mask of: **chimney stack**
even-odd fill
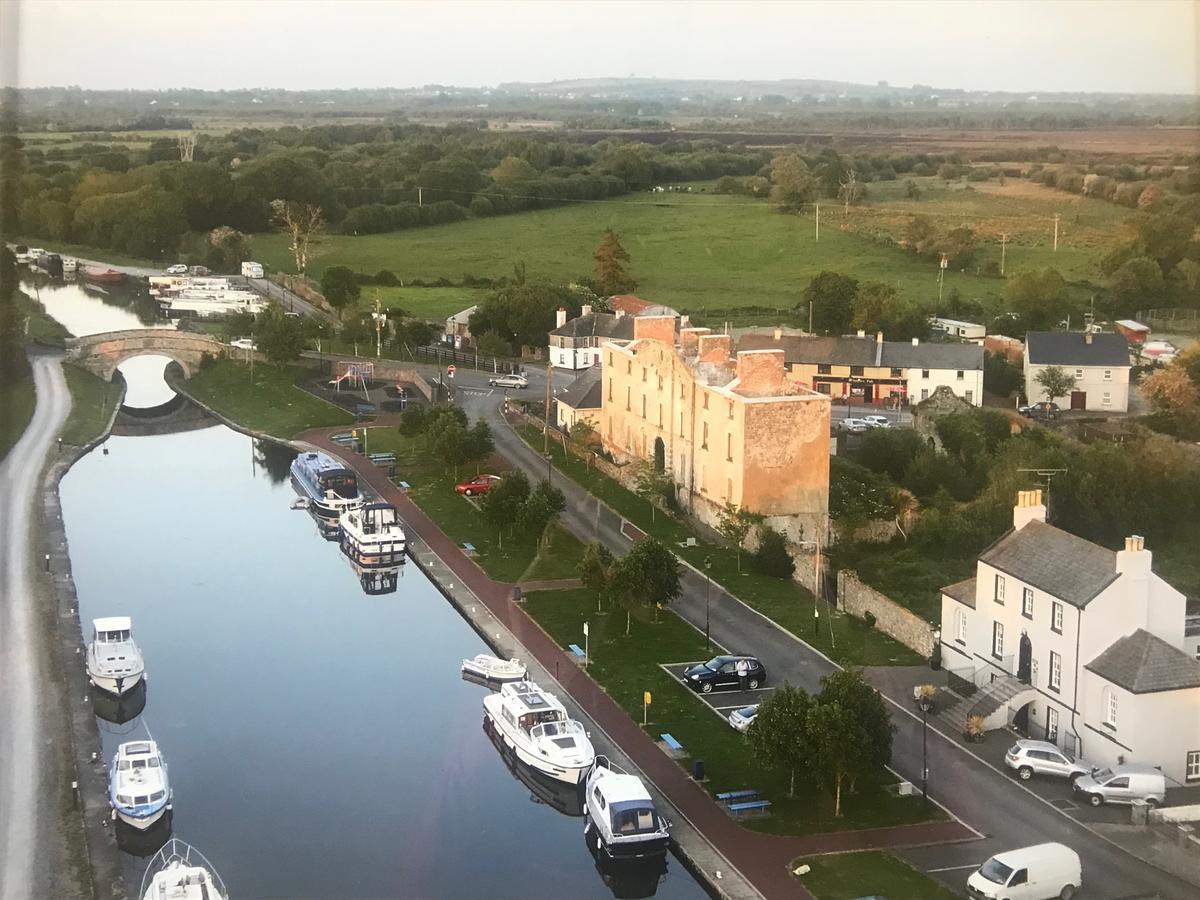
[[[587,316],[591,316],[593,312],[593,308],[591,304],[583,304],[581,310],[581,315],[586,317]]]
[[[884,339],[883,331],[877,331],[876,336],[876,344],[882,344]]]
[[[1013,523],[1014,529],[1019,530],[1030,522],[1035,521],[1046,523],[1046,508],[1042,500],[1042,493],[1041,489],[1018,491],[1017,504],[1014,508]]]
[[[1090,330],[1084,333],[1085,341],[1086,345],[1091,345],[1093,342],[1093,335]]]
[[[782,337],[782,328],[776,327],[773,333],[773,337],[776,342],[780,341]]]
[[[559,307],[556,314],[556,328],[561,328],[566,324],[567,318],[567,310],[563,307]]]
[[[1144,537],[1139,535],[1126,536],[1124,548],[1116,553],[1116,572],[1124,578],[1130,579],[1130,584],[1136,586],[1132,588],[1131,593],[1137,596],[1145,596],[1144,592],[1149,589],[1149,577],[1151,573],[1152,554],[1144,548]],[[1173,621],[1169,627],[1173,629],[1178,626]],[[1147,608],[1147,613],[1152,615],[1154,610]],[[1163,632],[1156,632],[1161,635],[1165,636]]]
[[[861,329],[859,329],[856,336],[859,338],[864,338],[865,336],[865,330]]]
[[[912,345],[912,346],[916,347],[919,346],[919,338],[917,337],[913,337],[911,341]]]
[[[625,316],[625,311],[621,308],[617,308],[615,314],[618,319]]]

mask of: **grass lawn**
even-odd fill
[[[791,864],[793,869],[802,864],[809,864],[811,871],[798,879],[819,900],[852,900],[871,895],[884,896],[884,891],[888,900],[954,900],[958,896],[938,882],[913,868],[893,855],[882,851],[857,852],[797,859]]]
[[[538,592],[527,595],[525,608],[564,648],[572,643],[582,644],[583,621],[590,622],[589,672],[636,721],[641,722],[643,691],[650,690],[653,698],[646,731],[656,739],[662,733],[671,733],[694,758],[704,759],[709,782],[706,787],[711,793],[755,787],[772,801],[772,816],[747,821],[747,826],[765,832],[799,834],[925,821],[919,798],[900,798],[887,793],[880,785],[862,786],[857,794],[843,798],[843,817],[834,818],[832,796],[798,777],[796,797],[787,797],[788,774],[765,768],[751,757],[745,737],[735,731],[658,664],[694,661],[710,657],[702,635],[672,612],[661,613],[656,624],[646,617],[632,619],[630,636],[625,637],[626,613],[620,608],[597,614],[596,594],[584,588],[566,591]],[[691,758],[680,761],[690,769]]]
[[[368,274],[387,268],[403,279],[461,279],[464,274],[494,278],[511,274],[513,262],[524,261],[530,274],[566,281],[591,275],[593,253],[606,227],[616,230],[631,257],[630,271],[638,281],[637,292],[647,298],[718,322],[732,308],[754,306],[779,311],[758,314],[760,321],[783,320],[812,276],[828,268],[895,285],[902,295],[926,302],[937,296],[937,265],[840,227],[831,213],[824,213],[819,243],[815,240],[812,216],[782,215],[760,200],[708,194],[674,195],[656,202],[648,193],[625,198],[369,236],[329,235],[309,272],[316,279],[327,266],[343,265]],[[966,298],[1002,293],[1002,280],[952,271],[946,274],[945,290],[957,287]],[[283,235],[255,235],[254,247],[262,262],[286,271],[290,265]]]
[[[294,382],[300,370],[293,367],[279,367],[267,364],[255,365],[252,382],[248,364],[228,359],[219,359],[212,367],[197,373],[184,384],[187,392],[244,427],[286,439],[309,428],[347,424],[354,420],[351,414],[315,397],[296,387]]]
[[[410,484],[409,496],[456,543],[470,542],[476,549],[475,561],[493,578],[507,582],[576,578],[584,547],[575,537],[558,525],[553,527],[544,545],[539,550],[535,536],[512,530],[502,535],[487,524],[473,501],[456,493],[453,488],[456,483],[475,473],[475,466],[462,466],[457,473],[440,465],[418,438],[409,438],[399,434],[394,428],[368,428],[367,452],[391,451],[396,453],[398,477]],[[489,467],[484,464],[479,471],[488,471]]]
[[[705,559],[711,560],[710,572],[714,581],[754,608],[842,665],[914,665],[922,662],[921,657],[881,632],[823,602],[821,606],[818,634],[813,634],[814,600],[812,592],[793,581],[763,576],[752,571],[753,563],[749,555],[743,552],[740,573],[735,550],[697,538],[696,547],[680,546],[693,534],[686,526],[658,510],[652,520],[650,504],[574,456],[565,456],[561,446],[551,444],[556,466],[639,528],[671,546],[680,557],[703,571]],[[517,431],[533,448],[541,450],[541,431],[533,426],[518,426]]]
[[[32,374],[28,373],[15,383],[0,386],[0,459],[4,458],[20,438],[32,417],[36,403],[36,395]]]
[[[75,365],[64,365],[63,370],[72,399],[72,408],[60,434],[64,443],[79,446],[85,445],[99,437],[108,422],[114,408],[122,399],[124,388],[120,381],[112,382],[106,381]]]
[[[389,310],[402,309],[406,315],[424,320],[444,323],[446,318],[481,302],[489,293],[487,289],[463,287],[447,287],[375,286],[363,285],[358,306],[364,312],[374,310],[374,302],[377,292],[383,306]],[[343,318],[348,313],[344,309]]]
[[[43,305],[22,291],[17,291],[14,296],[18,308],[26,318],[25,322],[26,334],[28,338],[50,346],[63,347],[65,339],[71,336],[70,332],[59,322],[47,314]]]

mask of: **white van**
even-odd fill
[[[243,277],[256,279],[260,279],[264,277],[264,271],[263,267],[260,263],[251,261],[243,261],[241,264],[241,273]]]
[[[990,900],[1069,900],[1076,895],[1082,886],[1081,863],[1077,853],[1061,843],[1047,843],[999,853],[989,859],[969,877],[967,884],[969,897]]]
[[[1161,771],[1151,766],[1142,764],[1120,764],[1102,769],[1094,769],[1090,774],[1079,777],[1072,784],[1073,791],[1084,798],[1093,806],[1097,807],[1107,803],[1131,804],[1140,801],[1153,808],[1160,806],[1165,798],[1165,776]]]

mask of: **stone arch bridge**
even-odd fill
[[[85,336],[66,340],[67,360],[106,380],[111,380],[114,371],[126,360],[141,355],[163,355],[180,364],[186,377],[190,378],[198,369],[203,355],[221,356],[225,349],[224,345],[212,336],[169,329],[133,329]]]

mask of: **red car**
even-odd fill
[[[476,476],[472,479],[458,483],[455,487],[456,492],[468,497],[485,494],[501,480],[499,476],[485,474]]]

